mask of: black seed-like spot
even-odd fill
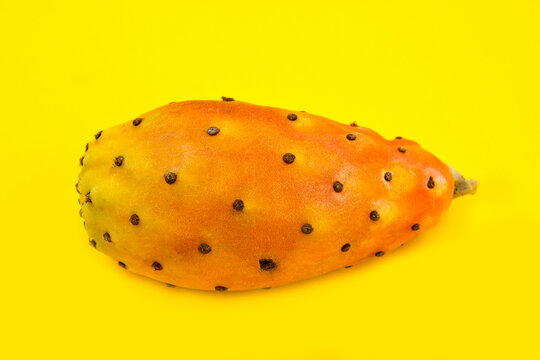
[[[271,289],[271,287],[265,287],[261,289],[267,290]]]
[[[176,182],[177,178],[177,174],[173,172],[169,172],[164,175],[164,178],[167,184],[172,184]]]
[[[108,232],[104,233],[103,236],[104,240],[110,243],[111,241],[112,243],[110,235]]]
[[[209,127],[207,130],[208,135],[212,136],[217,135],[220,131],[220,129],[216,127]]]
[[[89,244],[95,248],[96,248],[96,241],[95,240],[91,240],[90,239]]]
[[[288,113],[287,118],[288,120],[293,121],[297,120],[297,115],[293,113],[289,114]]]
[[[222,97],[222,101],[229,102],[234,101],[234,98],[230,97],[228,97],[222,96],[221,99]]]
[[[379,252],[375,253],[375,256],[380,257],[382,257],[385,253],[382,251],[377,251]]]
[[[273,260],[269,259],[260,259],[259,262],[261,270],[265,270],[265,271],[274,269],[277,265],[276,264]]]
[[[311,224],[304,224],[301,229],[302,233],[307,234],[311,234],[313,231],[314,230]]]
[[[370,215],[370,219],[373,221],[378,221],[380,218],[380,216],[378,212],[376,211],[371,211]]]
[[[244,202],[242,200],[238,199],[236,199],[233,203],[233,209],[237,211],[242,211],[244,208]]]
[[[351,265],[347,265],[349,266],[345,266],[345,268],[351,268],[353,266]]]
[[[161,264],[159,262],[155,261],[152,264],[152,266],[154,270],[155,271],[159,271],[163,270],[163,268]]]
[[[401,245],[400,243],[400,247],[404,246],[404,243],[402,243]]]
[[[358,124],[355,122],[353,122],[349,125],[353,127],[358,127]]]
[[[170,287],[174,287],[172,288],[176,287],[176,285],[168,283],[166,283],[166,286]]]
[[[122,156],[117,156],[114,160],[114,164],[118,167],[122,166],[124,159],[124,157]]]
[[[92,203],[91,197],[90,196],[90,192],[88,192],[85,196],[85,203]]]
[[[96,140],[99,139],[102,134],[102,131],[100,131],[94,135]]]
[[[406,152],[406,148],[402,147],[398,147],[398,151],[402,153],[405,153]]]
[[[296,157],[295,156],[294,154],[290,153],[285,153],[282,158],[283,160],[286,164],[290,164],[294,162]]]
[[[333,187],[334,191],[339,193],[340,192],[343,190],[343,184],[341,182],[337,181],[335,183],[334,181]]]
[[[118,265],[123,268],[125,269],[126,268],[126,264],[120,261],[118,261]]]
[[[138,126],[143,120],[143,118],[137,118],[133,120],[132,123],[134,126]]]
[[[419,224],[415,224],[410,228],[414,231],[418,231],[420,229],[420,225]]]
[[[83,166],[83,161],[85,157],[84,154],[80,159],[80,166]]]
[[[218,291],[224,291],[228,290],[228,288],[224,286],[215,286],[215,290]]]
[[[136,214],[132,214],[130,218],[130,222],[134,225],[138,225],[140,221],[139,216]]]
[[[341,251],[344,252],[346,252],[350,250],[351,245],[348,243],[344,244],[341,248]]]
[[[398,136],[394,139],[402,139],[402,137],[400,136]]]
[[[211,248],[208,244],[204,243],[203,243],[199,245],[198,250],[201,254],[206,254],[210,253],[212,249]]]
[[[89,148],[89,143],[87,143],[85,147],[85,152],[87,152]]]
[[[392,173],[390,172],[386,172],[384,175],[384,179],[389,182],[390,181],[392,180]]]
[[[347,134],[346,137],[349,141],[353,141],[356,140],[356,135],[352,134]]]
[[[431,189],[433,189],[435,187],[435,183],[433,178],[434,177],[430,176],[427,183],[427,187]]]

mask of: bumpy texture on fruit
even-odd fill
[[[221,101],[192,101],[172,103],[144,114],[131,121],[97,133],[80,162],[83,166],[77,186],[83,217],[91,244],[129,270],[176,286],[217,291],[229,291],[272,287],[312,277],[355,264],[367,258],[381,256],[435,225],[452,200],[454,189],[453,175],[447,166],[413,141],[400,138],[386,140],[373,131],[355,124],[346,125],[312,114],[250,104],[226,98]]]

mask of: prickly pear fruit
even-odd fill
[[[312,114],[254,105],[223,97],[223,101],[191,101],[172,103],[149,112],[132,121],[98,132],[81,160],[82,168],[77,185],[82,216],[92,245],[117,261],[124,268],[169,284],[190,288],[222,291],[272,287],[312,277],[352,265],[373,256],[381,256],[435,225],[452,200],[454,191],[454,176],[447,166],[412,140],[398,138],[388,141],[373,131],[355,124],[346,125]],[[476,184],[460,180],[470,193]]]

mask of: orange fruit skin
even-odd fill
[[[453,191],[453,177],[447,166],[413,141],[405,139],[386,140],[370,129],[342,124],[316,115],[236,101],[187,101],[169,104],[141,115],[138,119],[105,130],[91,142],[81,161],[83,165],[77,186],[85,225],[90,241],[97,249],[125,265],[127,270],[181,287],[209,290],[243,290],[277,286],[317,276],[392,250],[435,225],[451,202]],[[295,154],[294,162],[286,163],[282,157],[287,153]],[[219,127],[219,133],[209,136],[209,127]],[[169,172],[177,176],[171,184],[165,178]],[[311,225],[311,234],[301,231],[306,223]],[[234,200],[243,200],[243,209],[237,204],[233,209]],[[135,213],[139,217],[136,225],[130,220]],[[355,140],[347,139],[353,133]]]

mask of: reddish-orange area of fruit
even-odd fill
[[[182,287],[211,290],[241,290],[276,286],[312,277],[354,264],[370,257],[388,252],[434,225],[452,201],[453,177],[447,166],[413,141],[405,139],[387,140],[368,128],[342,124],[316,115],[235,101],[186,101],[167,105],[144,114],[132,121],[104,130],[88,146],[78,184],[82,213],[91,243],[99,250],[125,265],[128,270]]]

